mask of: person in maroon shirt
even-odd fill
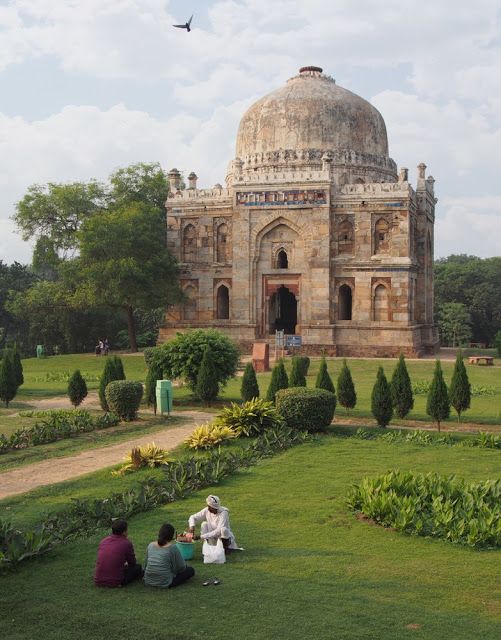
[[[114,587],[124,586],[129,583],[142,577],[143,573],[141,565],[137,563],[132,543],[128,540],[127,535],[128,526],[126,521],[122,519],[115,519],[112,523],[112,535],[106,537],[100,542],[98,550],[94,580],[95,584],[99,586]]]

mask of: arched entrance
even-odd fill
[[[285,286],[281,285],[273,294],[270,298],[269,303],[269,332],[273,333],[277,330],[283,330],[287,334],[295,334],[297,319],[297,300],[294,294]]]

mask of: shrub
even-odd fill
[[[235,344],[224,334],[214,329],[208,330],[194,330],[183,333],[178,333],[175,338],[159,348],[155,355],[165,374],[171,378],[181,378],[186,382],[192,391],[196,390],[198,374],[206,347],[210,348],[216,371],[216,380],[220,386],[224,386],[230,378],[235,376],[239,358],[239,353]]]
[[[70,379],[68,383],[68,395],[71,402],[75,407],[79,406],[87,395],[88,394],[86,382],[77,368],[73,374]]]
[[[385,376],[383,368],[379,366],[376,382],[373,388],[371,398],[371,411],[377,422],[378,426],[385,427],[389,424],[393,415],[393,407],[390,387]]]
[[[441,421],[448,418],[450,413],[450,405],[447,387],[443,377],[440,361],[436,360],[434,375],[428,394],[426,411],[437,423],[439,433],[440,431],[440,425]]]
[[[256,375],[254,368],[251,362],[246,365],[242,379],[241,390],[241,397],[244,402],[251,400],[255,398],[259,398],[260,393]]]
[[[297,356],[299,362],[299,366],[300,370],[304,376],[305,378],[308,374],[308,372],[310,364],[310,358],[306,356]]]
[[[399,360],[393,373],[390,386],[392,403],[396,414],[399,418],[403,419],[409,412],[413,408],[414,404],[412,388],[410,379],[403,354],[400,354]]]
[[[16,348],[14,348],[13,355],[13,364],[15,375],[16,383],[18,388],[24,384],[24,379],[23,368],[20,355]]]
[[[233,403],[228,407],[224,408],[219,415],[218,419],[218,423],[230,428],[237,433],[238,436],[245,436],[245,437],[258,435],[267,429],[276,428],[283,424],[283,420],[279,414],[273,402],[266,401],[257,397],[241,405]]]
[[[285,389],[289,387],[288,378],[282,358],[276,363],[272,371],[271,379],[270,384],[267,391],[266,400],[274,403],[277,391],[281,389]]]
[[[219,385],[217,379],[217,373],[211,351],[207,346],[198,373],[196,389],[197,396],[203,401],[205,406],[210,406],[213,400],[216,399],[219,391]]]
[[[501,547],[501,538],[499,524],[501,520],[501,480],[470,483],[452,476],[446,477],[433,473],[423,474],[411,472],[391,471],[374,478],[364,478],[360,484],[353,487],[348,496],[348,505],[352,510],[361,512],[381,525],[393,527],[402,532],[441,538],[456,543],[464,544],[474,547]]]
[[[196,449],[209,449],[214,447],[224,441],[236,438],[237,436],[236,432],[231,428],[217,421],[200,425],[193,431],[193,432],[186,441],[185,441],[189,448]]]
[[[306,378],[303,372],[304,370],[304,366],[301,362],[299,356],[292,356],[292,362],[291,373],[289,379],[289,387],[306,387]]]
[[[337,383],[337,391],[339,404],[348,410],[356,407],[357,397],[350,370],[347,365],[346,359],[344,359]]]
[[[449,397],[450,403],[457,412],[458,422],[460,421],[461,413],[468,409],[470,407],[471,399],[471,387],[464,363],[461,351],[459,351],[457,355],[454,369],[449,391]]]
[[[128,421],[135,419],[139,408],[143,392],[143,387],[141,383],[121,380],[110,382],[106,388],[106,401],[111,410],[123,420]]]
[[[319,371],[316,380],[315,387],[323,389],[332,393],[335,393],[334,385],[330,376],[328,372],[326,360],[323,355],[320,365]]]
[[[106,397],[106,388],[110,382],[117,380],[124,380],[125,376],[121,359],[116,356],[108,356],[106,359],[103,371],[99,383],[99,388],[98,393],[101,407],[105,411],[109,411],[109,408]]]
[[[0,400],[4,401],[7,408],[12,399],[16,396],[18,385],[17,386],[16,374],[11,353],[6,350],[4,353],[4,357],[0,363]]]
[[[155,360],[151,360],[151,363],[148,369],[145,384],[145,400],[148,406],[153,406],[155,415],[157,413],[156,390],[157,380],[163,379],[163,372],[160,365]]]
[[[125,458],[125,463],[119,469],[112,472],[112,475],[121,476],[127,473],[136,471],[143,467],[152,468],[167,464],[170,460],[168,451],[156,446],[154,442],[143,447],[133,447],[131,451]]]
[[[299,430],[305,430],[309,432],[313,432],[323,430],[331,423],[334,416],[336,405],[336,398],[334,394],[322,389],[309,389],[302,387],[297,387],[278,391],[276,395],[276,404],[278,413],[282,416],[289,427]]]

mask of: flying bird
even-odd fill
[[[190,33],[191,29],[190,26],[192,21],[193,15],[192,15],[189,20],[189,21],[184,24],[174,25],[173,26],[177,28],[186,29],[188,33],[189,31]]]

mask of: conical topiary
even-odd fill
[[[153,406],[155,416],[157,412],[156,391],[157,380],[163,379],[163,371],[161,365],[154,361],[152,361],[148,369],[145,384],[145,399],[148,406]]]
[[[373,388],[371,398],[371,411],[377,422],[378,426],[385,427],[389,424],[393,416],[393,407],[390,386],[387,380],[382,367],[379,367],[376,382]]]
[[[13,364],[15,375],[17,387],[19,387],[24,384],[23,368],[20,355],[15,347],[12,355],[13,357]]]
[[[18,386],[17,384],[14,366],[12,356],[8,351],[5,351],[2,361],[0,363],[0,400],[4,401],[7,408],[10,402],[16,395]]]
[[[299,356],[293,356],[292,359],[291,373],[288,381],[289,387],[306,387],[306,378],[304,374],[304,366]]]
[[[246,365],[242,379],[241,390],[241,396],[243,401],[246,402],[259,397],[259,388],[255,371],[253,366],[251,362]]]
[[[337,388],[338,400],[341,406],[345,407],[349,414],[349,410],[355,407],[357,400],[357,396],[349,367],[347,366],[346,359],[344,359],[342,367],[339,376],[338,375]]]
[[[197,378],[196,391],[197,396],[204,402],[205,406],[210,406],[212,401],[217,397],[219,390],[219,386],[216,373],[215,366],[211,350],[207,347],[204,352]]]
[[[121,359],[117,356],[110,356],[106,358],[103,372],[100,379],[98,392],[100,404],[104,411],[109,411],[109,407],[105,395],[106,386],[112,381],[125,379],[125,375]]]
[[[332,393],[335,393],[334,385],[330,376],[328,372],[325,356],[322,356],[319,371],[316,380],[315,387],[324,389]]]
[[[450,404],[447,387],[443,377],[440,361],[436,360],[434,375],[427,398],[427,414],[431,416],[437,423],[439,433],[440,431],[440,425],[441,421],[447,419],[450,414]]]
[[[278,363],[276,363],[272,371],[271,379],[269,387],[267,391],[266,400],[271,402],[275,402],[275,398],[277,390],[288,388],[289,385],[288,378],[283,361],[281,358]]]
[[[403,354],[400,354],[399,360],[395,368],[393,373],[390,387],[393,407],[397,416],[402,419],[407,415],[414,405],[412,387],[410,379]]]
[[[75,407],[79,406],[87,395],[88,393],[86,382],[77,368],[68,381],[68,395],[71,402]]]
[[[459,351],[457,356],[449,391],[449,397],[450,403],[456,411],[458,416],[458,422],[460,421],[461,413],[470,408],[471,398],[471,388],[461,351]]]

